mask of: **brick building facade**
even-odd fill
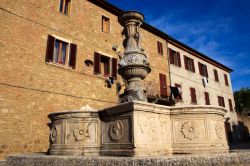
[[[96,109],[97,109],[117,104],[118,98],[118,85],[124,88],[124,83],[117,73],[117,69],[118,53],[123,51],[123,47],[121,43],[123,42],[122,29],[118,22],[118,17],[122,12],[121,10],[112,5],[100,0],[96,1],[88,0],[67,0],[45,1],[39,0],[31,2],[22,0],[14,1],[2,0],[0,4],[0,28],[1,32],[0,47],[1,45],[0,78],[0,159],[12,153],[46,151],[48,147],[48,140],[49,130],[47,125],[49,122],[47,116],[48,113],[57,111],[78,109],[87,104]],[[148,94],[152,96],[169,96],[170,91],[169,87],[170,83],[169,55],[168,44],[170,39],[168,35],[145,23],[142,26],[141,32],[143,36],[142,45],[149,57],[149,61],[151,65],[152,71],[144,81]],[[116,78],[113,85],[109,86],[107,82],[111,76]],[[220,63],[214,62],[216,65],[224,67]],[[230,76],[228,80],[230,83]]]

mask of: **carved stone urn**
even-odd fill
[[[141,48],[141,40],[140,27],[143,22],[144,18],[143,14],[135,11],[129,11],[124,13],[120,16],[118,20],[120,24],[124,27],[123,33],[125,36],[123,43],[125,50],[121,57],[119,63],[118,74],[121,75],[125,82],[126,86],[123,94],[120,95],[120,103],[122,103],[134,100],[145,101],[147,102],[146,91],[141,82],[147,75],[151,70],[148,60],[143,48]]]

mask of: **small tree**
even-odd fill
[[[235,103],[236,107],[236,111],[240,114],[246,115],[250,115],[250,88],[242,88],[238,91],[235,91],[234,94]]]

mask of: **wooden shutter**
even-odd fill
[[[163,53],[162,43],[158,41],[157,40],[157,45],[158,53],[162,55]]]
[[[181,67],[181,63],[180,54],[178,51],[177,54],[178,66]]]
[[[205,72],[206,71],[205,75],[208,79],[208,72],[206,64],[205,66],[204,64],[205,68]]]
[[[70,46],[69,62],[69,66],[71,66],[74,70],[76,66],[76,60],[77,46],[76,44],[71,43]]]
[[[190,88],[191,98],[191,102],[193,103],[197,103],[196,94],[195,88]]]
[[[222,97],[222,102],[224,108],[225,106],[224,97]]]
[[[232,100],[230,99],[228,99],[229,104],[229,108],[231,112],[233,111]]]
[[[202,65],[199,61],[198,63],[199,71],[200,75],[202,75]]]
[[[192,67],[194,74],[195,72],[195,70],[194,61],[195,60],[191,59]]]
[[[184,54],[184,59],[185,69],[188,70],[189,70],[188,67],[188,59]]]
[[[225,85],[229,86],[227,85],[230,85],[228,83],[228,79],[226,74],[224,74]]]
[[[205,103],[206,105],[210,105],[209,93],[208,92],[204,92],[205,98]]]
[[[102,31],[105,32],[106,32],[106,23],[105,18],[106,17],[102,16]]]
[[[49,35],[48,34],[47,46],[46,57],[45,61],[48,62],[52,62],[53,60],[54,46],[55,42],[55,38],[53,36]]]
[[[163,46],[161,42],[159,42],[160,50],[160,54],[163,55]]]
[[[100,54],[98,53],[94,53],[94,73],[96,74],[100,74]]]
[[[160,87],[160,96],[163,97],[167,97],[167,88],[166,79],[166,75],[159,73]]]
[[[217,81],[219,81],[218,74],[217,70],[215,69],[214,68],[214,73],[215,81],[219,82]]]
[[[117,59],[113,58],[112,59],[112,77],[117,78]]]
[[[169,48],[169,60],[170,64],[174,64],[173,52],[171,48]]]

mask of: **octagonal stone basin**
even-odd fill
[[[226,110],[222,107],[206,106],[198,106],[170,107],[142,102],[134,101],[125,103],[112,107],[106,108],[97,112],[70,111],[66,112],[54,113],[48,114],[51,121],[50,147],[48,153],[52,155],[77,155],[96,156],[101,155],[124,156],[162,156],[170,154],[183,153],[215,153],[228,152],[228,146],[224,126],[224,115]]]

